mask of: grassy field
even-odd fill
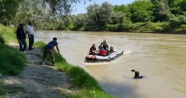
[[[103,91],[101,87],[99,85],[97,81],[91,76],[81,68],[79,67],[74,66],[66,62],[66,60],[59,54],[55,52],[55,56],[56,62],[55,60],[55,65],[57,68],[62,70],[69,75],[70,79],[71,77],[72,79],[73,84],[79,88],[83,89],[81,90],[75,95],[70,95],[66,97],[68,98],[113,98],[114,96],[109,95]],[[44,49],[44,48],[46,44],[43,42],[36,42],[34,45],[37,47]],[[50,56],[48,56],[47,59],[49,61],[51,60]]]

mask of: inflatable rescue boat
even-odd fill
[[[94,55],[92,55],[88,54],[85,58],[86,61],[110,61],[123,54],[123,50],[119,50],[115,51],[111,54],[106,56]]]

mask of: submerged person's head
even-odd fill
[[[55,37],[54,36],[53,41],[57,41],[57,38]]]

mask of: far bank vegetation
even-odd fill
[[[0,18],[2,24],[7,25],[12,25],[16,26],[20,23],[25,23],[29,20],[33,21],[35,26],[37,29],[52,30],[71,30],[78,31],[76,30],[91,31],[102,31],[125,32],[148,32],[169,33],[186,33],[186,0],[136,0],[130,4],[124,5],[125,4],[117,5],[113,5],[106,2],[102,3],[101,5],[95,4],[90,5],[86,8],[87,12],[82,14],[72,15],[69,13],[73,10],[71,6],[76,2],[68,2],[64,5],[55,4],[55,2],[51,2],[47,0],[40,0],[42,1],[34,0],[24,0],[26,1],[18,2],[14,1],[12,7],[7,6],[10,10],[13,7],[18,10],[11,10],[3,13],[4,10],[0,11],[2,16]],[[55,0],[53,1],[60,2],[64,4],[65,1]],[[10,1],[6,0],[5,1],[10,3]],[[48,4],[51,7],[47,7]],[[16,0],[19,1],[21,0]],[[73,0],[76,1],[78,0]]]

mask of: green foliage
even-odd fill
[[[9,21],[13,18],[17,11],[17,9],[19,6],[19,4],[20,0],[1,0],[0,3],[0,21],[1,19],[0,23],[4,24],[5,25],[9,25]]]
[[[182,24],[186,24],[186,17],[182,15],[181,15],[177,17],[171,17],[169,21],[169,27],[170,27],[169,31],[173,31],[177,28],[181,26]]]
[[[117,5],[113,6],[114,11],[116,12],[120,12],[121,11],[123,13],[128,13],[129,11],[127,10],[129,10],[127,6],[122,4],[123,5]]]
[[[4,26],[5,25],[0,24],[0,34],[3,34],[3,38],[6,44],[10,43],[11,42],[16,42],[16,34],[14,33],[15,31],[13,28]]]
[[[168,26],[168,23],[164,22],[158,22],[156,23],[152,23],[153,27],[152,31],[153,30],[155,32],[162,32],[166,30],[164,30],[165,28],[167,23]]]
[[[6,74],[15,75],[19,74],[24,67],[25,67],[26,59],[25,55],[16,49],[12,47],[6,45],[0,44],[0,56],[1,54],[0,59],[0,73],[2,74]]]
[[[177,32],[183,32],[181,33],[186,32],[186,24],[182,24],[181,26],[174,30]]]
[[[170,7],[169,6],[169,2],[167,2],[171,0],[151,0],[151,2],[152,2],[154,6],[153,7],[153,12],[154,20],[152,20],[156,22],[159,21],[168,21],[171,14]]]
[[[128,30],[124,28],[126,27],[122,24],[118,24],[114,25],[107,25],[106,30],[110,31],[117,32],[127,31]]]
[[[97,29],[94,31],[101,29],[99,30],[103,30],[100,28],[104,28],[108,23],[111,23],[112,12],[113,10],[112,5],[107,2],[105,2],[101,4],[103,5],[99,6],[98,4],[94,4],[87,7],[87,18],[86,27],[84,28],[89,28],[89,26],[94,26],[95,28],[93,29]]]
[[[26,24],[30,19],[38,30],[37,26],[40,29],[55,29],[60,26],[59,25],[61,22],[61,17],[67,16],[72,10],[72,6],[74,3],[90,1],[91,0],[1,0],[0,3],[0,23],[6,24],[7,25],[12,24],[17,25],[21,23]]]
[[[3,82],[3,81],[0,77],[0,97],[6,94],[6,92]]]
[[[33,44],[35,45],[33,46],[38,47],[44,50],[44,49],[46,45],[44,42],[40,41],[37,42]]]
[[[148,0],[138,0],[136,1],[135,1],[131,4],[128,5],[130,13],[131,13],[131,15],[130,19],[134,22],[145,22],[153,20],[153,15],[152,17],[153,10],[152,12],[153,4]]]
[[[81,68],[79,67],[77,67],[67,63],[65,59],[59,54],[55,52],[55,57],[56,61],[55,62],[55,66],[59,69],[63,70],[65,72],[72,78],[72,82],[78,87],[79,87],[84,90],[79,92],[75,95],[71,95],[71,93],[68,97],[67,95],[67,98],[83,98],[81,97],[86,98],[111,98],[113,97],[109,95],[104,92],[101,88],[96,80]],[[36,42],[34,45],[43,49],[43,46],[45,46],[43,42]],[[47,56],[47,60],[49,60],[52,58],[48,57]]]
[[[185,13],[186,9],[185,7],[186,5],[186,1],[184,0],[169,0],[169,5],[171,8],[170,7],[172,14],[177,15],[186,15]],[[170,3],[170,1],[171,1],[171,2]]]
[[[4,33],[1,33],[0,36],[0,43],[3,44],[5,43],[5,41],[2,35]]]
[[[78,14],[75,18],[74,22],[74,26],[73,30],[78,30],[82,28],[84,26],[85,26],[86,19],[85,21],[86,17],[84,14]]]
[[[7,0],[1,0],[0,3],[1,7],[0,8],[0,15],[1,23],[8,24],[12,24],[16,25],[20,23],[27,23],[28,20],[31,20],[34,24],[35,29],[55,30],[53,29],[64,30],[74,30],[97,31],[103,31],[107,30],[112,31],[130,31],[137,32],[148,31],[159,32],[157,31],[165,32],[174,31],[180,27],[180,25],[185,24],[185,20],[186,12],[186,0],[136,0],[130,4],[126,5],[112,5],[107,2],[102,3],[101,5],[95,4],[91,5],[87,7],[87,13],[83,14],[73,15],[68,15],[72,10],[71,4],[84,1],[85,2],[91,0],[13,0],[15,1]],[[137,27],[142,22],[142,24],[150,23],[151,22],[155,22],[152,24],[156,24],[158,22],[166,22],[170,24],[162,27],[157,26],[148,30],[144,30],[149,26],[143,26]],[[6,33],[3,33],[5,38],[5,42],[7,43]],[[6,32],[8,32],[7,28],[6,30],[0,30]],[[154,26],[149,25],[150,28]],[[181,28],[177,31],[182,30]],[[11,36],[14,37],[13,33]],[[10,39],[12,38],[7,38]]]

